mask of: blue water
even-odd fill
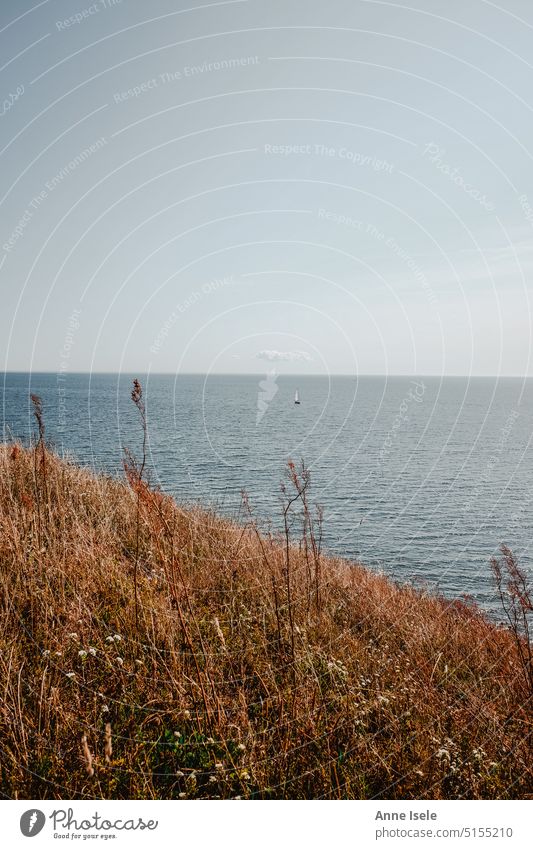
[[[142,376],[148,411],[150,468],[153,480],[183,503],[206,503],[237,517],[242,489],[247,491],[259,521],[279,521],[279,489],[287,459],[304,459],[311,470],[313,499],[324,507],[326,547],[405,581],[421,582],[450,596],[468,593],[485,606],[493,603],[488,562],[502,541],[512,546],[529,569],[533,531],[533,381],[516,378],[420,378],[418,382],[406,377],[278,377],[252,376]],[[48,438],[57,449],[98,470],[121,474],[122,445],[139,452],[141,441],[137,413],[130,399],[132,375],[102,375],[6,374],[0,382],[0,412],[4,437],[29,438],[34,428],[29,401],[30,390],[43,398]],[[294,391],[298,387],[302,404],[294,405]]]

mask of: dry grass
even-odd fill
[[[319,520],[295,513],[308,498],[305,477],[291,467],[288,493],[303,490],[287,514],[288,541],[259,535],[251,521],[244,528],[201,510],[181,510],[172,500],[149,488],[131,459],[127,466],[128,483],[100,477],[60,459],[39,443],[35,449],[0,445],[0,582],[1,788],[4,796],[22,798],[529,798],[533,795],[531,694],[518,641],[508,629],[494,627],[472,605],[447,603],[320,552]],[[301,520],[299,543],[292,535]]]

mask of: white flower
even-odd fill
[[[239,743],[237,746],[237,750],[243,752],[246,750],[246,746],[242,743]]]
[[[212,744],[216,743],[212,737],[208,737],[207,739],[207,743]]]
[[[92,647],[89,647],[88,651],[91,656],[96,656],[97,652],[96,648]]]
[[[78,656],[82,659],[86,658],[87,656],[87,651],[83,650],[79,650],[78,652]]]
[[[115,642],[119,642],[123,639],[122,638],[119,634],[115,634],[113,638]]]
[[[74,679],[76,675],[75,672],[71,671],[71,672],[66,673],[66,677],[72,680],[73,679]]]
[[[250,775],[247,771],[243,771],[240,773],[240,777],[241,779],[246,781],[250,780]]]
[[[69,638],[74,639],[78,639],[78,634],[75,632],[71,632],[73,633],[69,633]]]
[[[62,652],[61,651],[57,651],[56,650],[55,655],[59,657],[62,656]]]
[[[136,659],[135,662],[137,664],[143,666],[144,664],[143,660],[139,659]]]
[[[176,774],[177,777],[182,778],[184,777],[184,773],[180,771],[179,770]]]
[[[109,708],[107,704],[104,704],[101,709],[103,713],[107,713],[109,712]]]
[[[49,650],[44,650],[42,653],[44,657],[49,657],[51,653],[51,651]]]
[[[442,748],[437,751],[436,756],[438,758],[442,760],[445,759],[450,760],[450,753],[447,749],[443,748]]]
[[[217,781],[217,779],[215,775],[211,775],[209,778],[209,783],[216,783]]]
[[[218,771],[222,771],[224,768],[223,764],[221,762],[217,762],[216,764],[215,762],[215,769]]]
[[[122,666],[124,661],[123,662],[123,658],[117,655],[116,662],[119,666]]]
[[[106,642],[109,643],[113,643],[114,641],[114,637],[110,635],[111,636],[106,637]]]
[[[182,799],[186,798],[186,793],[182,792],[178,794],[178,798]]]
[[[191,717],[191,715],[189,710],[185,710],[184,709],[183,714],[184,719],[189,720]]]

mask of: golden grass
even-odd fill
[[[517,643],[508,630],[491,625],[473,606],[445,601],[408,587],[404,588],[351,562],[324,556],[306,531],[300,542],[259,535],[250,521],[244,528],[200,509],[182,510],[170,499],[150,489],[129,465],[129,484],[98,476],[60,459],[40,444],[34,449],[0,445],[0,580],[1,790],[5,796],[22,798],[524,798],[533,795],[531,694],[522,668]]]

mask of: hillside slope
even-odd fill
[[[0,446],[0,574],[1,790],[5,796],[23,798],[524,798],[533,795],[531,694],[515,640],[507,629],[495,627],[464,602],[452,604],[410,588],[399,588],[385,577],[320,552],[310,508],[301,518],[302,498],[297,498],[287,516],[294,525],[305,522],[298,539],[260,537],[251,520],[240,526],[201,510],[182,510],[172,500],[148,488],[130,464],[129,483],[100,477],[62,460],[40,445],[34,451],[15,445]],[[292,466],[292,485],[302,481]]]

